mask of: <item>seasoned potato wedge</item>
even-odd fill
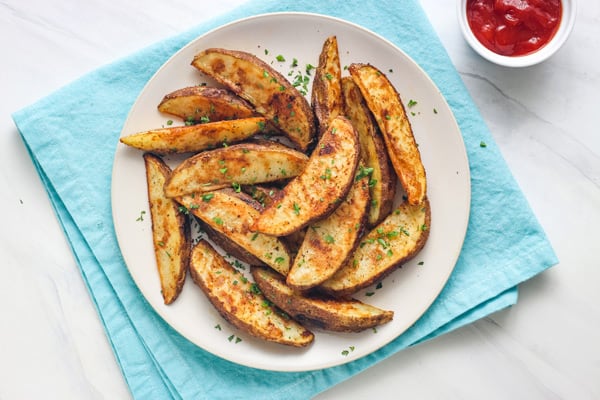
[[[350,119],[358,133],[361,150],[361,158],[370,174],[369,186],[371,197],[368,220],[368,225],[372,227],[378,224],[391,212],[396,191],[397,178],[391,165],[383,139],[370,111],[367,106],[361,93],[351,77],[343,77],[342,82],[342,89],[344,97],[345,115]]]
[[[205,122],[245,118],[255,116],[255,112],[250,104],[231,92],[225,89],[205,86],[193,86],[183,88],[170,93],[166,95],[157,107],[159,111],[178,117],[188,122]]]
[[[325,217],[331,213],[346,196],[354,180],[355,172],[359,156],[359,146],[357,134],[349,120],[344,117],[338,116],[321,137],[306,166],[302,173],[285,186],[255,222],[253,229],[265,233],[277,236],[288,235],[306,226],[314,221]]]
[[[321,135],[327,128],[333,119],[339,115],[343,115],[343,101],[341,83],[341,68],[336,35],[326,39],[322,47],[317,68],[315,69],[315,73],[313,81],[311,97],[312,106],[317,120],[319,133]]]
[[[266,298],[301,323],[327,330],[342,332],[359,332],[391,321],[394,315],[393,311],[383,310],[355,299],[341,300],[322,296],[318,297],[308,297],[294,291],[283,282],[283,278],[274,272],[260,267],[252,267],[252,274],[256,283]]]
[[[294,290],[305,291],[321,283],[332,276],[343,264],[354,249],[363,230],[370,198],[367,177],[360,179],[356,179],[344,201],[339,205],[335,211],[326,218],[309,225],[307,232],[295,258],[290,271],[285,282]]]
[[[421,203],[426,195],[426,174],[414,136],[410,122],[407,116],[399,94],[383,72],[368,64],[350,64],[349,72],[362,93],[369,108],[375,117],[383,135],[391,162],[405,191],[410,204],[417,205]]]
[[[425,198],[422,204],[414,205],[404,202],[397,208],[366,236],[362,238],[359,246],[354,253],[340,269],[331,278],[320,285],[321,289],[328,293],[337,297],[347,296],[380,280],[392,272],[403,263],[409,260],[421,250],[428,238],[431,218],[429,201]]]
[[[212,230],[221,234],[221,245],[226,238],[260,261],[260,265],[265,264],[284,275],[288,273],[291,263],[291,258],[285,244],[279,238],[251,231],[250,227],[260,214],[260,204],[244,193],[237,193],[232,189],[227,188],[206,193],[200,193],[178,197],[175,199]],[[244,256],[244,261],[249,261]]]
[[[168,197],[174,197],[192,193],[209,191],[230,186],[234,183],[241,185],[269,182],[292,178],[304,170],[308,160],[306,155],[283,145],[269,141],[263,140],[233,145],[200,153],[189,158],[176,167],[165,185],[165,192]]]
[[[314,116],[311,108],[304,96],[281,74],[271,66],[254,55],[246,52],[216,48],[211,48],[198,53],[192,61],[192,65],[252,104],[257,112],[266,117],[277,127],[302,151],[306,151],[314,136],[316,130]]]
[[[146,172],[148,197],[152,226],[152,236],[155,255],[164,303],[169,304],[176,300],[182,290],[189,263],[190,251],[190,239],[189,224],[187,218],[179,212],[177,203],[171,199],[165,197],[163,188],[165,182],[171,171],[161,158],[155,155],[147,153],[143,155]]]
[[[278,310],[268,302],[252,282],[245,278],[243,274],[233,267],[205,241],[201,240],[193,247],[190,265],[190,270],[193,280],[202,290],[209,300],[223,317],[234,326],[258,338],[290,346],[301,347],[309,345],[314,340],[314,335],[305,328]]]
[[[126,136],[119,139],[123,144],[146,151],[161,154],[196,152],[217,147],[226,144],[242,141],[264,131],[267,120],[262,117],[251,117],[243,119],[226,120],[186,126],[159,128]]]

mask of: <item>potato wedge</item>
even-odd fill
[[[413,205],[421,204],[426,195],[427,189],[426,174],[414,136],[410,122],[407,116],[399,94],[383,72],[368,64],[350,64],[349,72],[362,93],[369,108],[373,114],[382,132],[390,159],[404,189],[409,203]]]
[[[159,104],[157,108],[161,112],[178,117],[187,122],[206,122],[246,118],[256,116],[253,107],[247,102],[228,90],[220,88],[205,86],[193,86],[179,89],[166,95]]]
[[[354,249],[364,229],[370,197],[368,183],[368,177],[361,178],[357,175],[351,189],[345,199],[334,212],[324,219],[317,221],[309,226],[305,236],[286,279],[286,284],[296,291],[305,291],[321,283],[331,277],[344,263]]]
[[[333,119],[339,115],[343,115],[343,102],[341,82],[341,69],[337,38],[336,36],[330,36],[324,41],[312,84],[311,103],[317,120],[319,135],[322,135]]]
[[[277,194],[273,202],[260,216],[255,222],[253,229],[260,232],[277,236],[288,235],[303,228],[314,221],[325,217],[334,211],[347,194],[354,180],[355,172],[359,156],[359,146],[357,134],[349,120],[339,115],[330,125],[328,130],[322,135],[305,168],[299,176],[294,179]]]
[[[291,257],[285,244],[277,237],[251,231],[250,227],[258,217],[261,209],[260,204],[244,193],[237,193],[232,189],[227,188],[206,193],[201,193],[177,197],[177,201],[212,230],[222,234],[220,245],[226,238],[238,246],[245,252],[250,254],[259,260],[259,265],[267,265],[282,274],[287,274],[291,265]],[[231,252],[232,248],[226,244],[225,245]],[[250,260],[249,263],[256,264]],[[243,261],[248,261],[246,257]]]
[[[414,205],[404,202],[387,217],[375,228],[362,238],[358,248],[343,266],[331,278],[320,285],[320,289],[337,297],[342,297],[350,295],[382,279],[393,271],[403,263],[409,260],[417,254],[425,244],[429,235],[431,215],[429,202],[426,197],[420,205]]]
[[[159,154],[166,154],[196,152],[214,148],[226,144],[242,141],[264,131],[267,120],[262,117],[250,117],[245,119],[226,120],[193,125],[162,128],[137,133],[120,138],[121,143],[139,149]]]
[[[243,331],[261,339],[295,347],[304,347],[310,344],[314,339],[315,335],[270,304],[259,291],[257,287],[232,266],[205,241],[201,240],[193,247],[190,265],[190,270],[193,281],[200,287],[209,300],[223,317],[230,323]]]
[[[394,315],[393,311],[383,310],[355,299],[342,300],[321,296],[317,297],[313,296],[309,297],[295,292],[285,284],[282,277],[274,272],[261,267],[252,267],[253,278],[265,297],[302,324],[311,327],[340,332],[358,332],[384,324],[392,320]]]
[[[191,247],[190,240],[189,223],[186,217],[179,212],[177,203],[171,199],[165,197],[163,188],[165,181],[172,171],[161,158],[149,153],[143,155],[146,172],[148,197],[152,226],[152,236],[155,255],[164,303],[169,304],[176,300],[182,290],[188,267]]]
[[[237,144],[226,147],[199,153],[187,159],[174,169],[172,174],[165,184],[165,193],[169,198],[197,192],[204,192],[226,187],[235,184],[243,185],[276,181],[293,178],[303,171],[309,158],[302,153],[275,142],[264,140]]]
[[[343,77],[342,82],[342,91],[344,96],[345,114],[351,121],[358,133],[361,150],[361,158],[365,165],[366,171],[370,172],[369,186],[371,197],[368,220],[368,225],[372,227],[380,223],[392,210],[396,189],[397,178],[390,162],[384,142],[377,125],[370,112],[359,89],[351,77]]]
[[[281,74],[271,66],[254,55],[246,52],[216,48],[209,48],[197,54],[192,61],[192,65],[252,104],[257,112],[266,117],[288,137],[301,151],[306,151],[315,136],[316,129],[314,116],[311,108],[304,96]]]

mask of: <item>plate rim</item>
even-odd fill
[[[440,287],[435,287],[435,294],[431,296],[430,301],[422,306],[422,310],[416,319],[392,338],[380,344],[366,354],[338,362],[333,361],[309,367],[271,368],[267,365],[241,362],[213,349],[209,349],[191,340],[178,329],[174,327],[152,303],[138,284],[122,251],[118,227],[121,223],[115,218],[114,207],[115,202],[114,189],[114,178],[116,171],[117,158],[114,159],[111,180],[111,208],[117,241],[124,264],[137,289],[156,315],[171,328],[184,338],[205,351],[225,360],[244,366],[263,370],[285,372],[304,372],[344,365],[365,358],[380,350],[401,336],[424,316],[442,292],[454,270],[463,247],[467,232],[470,216],[472,190],[471,186],[470,165],[463,135],[453,110],[447,99],[428,73],[409,55],[399,46],[371,29],[351,21],[338,17],[319,13],[298,11],[278,11],[263,13],[247,16],[229,21],[195,36],[189,40],[176,51],[155,71],[142,88],[129,110],[120,132],[120,138],[125,130],[139,100],[158,75],[175,59],[198,42],[220,31],[255,20],[266,18],[293,17],[315,18],[322,21],[332,21],[336,23],[349,26],[356,30],[369,35],[373,38],[384,43],[403,55],[422,75],[429,85],[436,90],[446,106],[460,142],[460,154],[461,162],[466,167],[464,172],[467,189],[463,194],[464,198],[465,216],[462,228],[459,232],[460,240],[454,253],[448,257],[452,265],[442,279]],[[115,154],[119,151],[119,144],[116,149]]]

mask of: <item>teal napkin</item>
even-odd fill
[[[390,1],[362,0],[359,14],[349,2],[337,2],[333,8],[321,0],[260,0],[247,3],[232,12],[96,70],[32,105],[13,114],[13,118],[35,165],[70,244],[124,376],[134,397],[141,399],[257,398],[266,399],[299,399],[308,398],[350,377],[407,347],[457,328],[517,302],[517,284],[558,263],[553,250],[506,165],[485,124],[427,19],[417,0]],[[410,55],[433,79],[453,109],[463,135],[468,154],[472,180],[472,199],[470,220],[464,245],[455,269],[442,293],[423,317],[405,333],[379,351],[346,365],[305,373],[284,373],[263,371],[237,365],[209,354],[186,340],[164,323],[146,302],[129,275],[120,254],[112,223],[110,196],[112,162],[120,131],[129,110],[145,83],[166,60],[190,40],[216,26],[245,16],[274,11],[302,11],[328,14],[365,26],[392,41]]]

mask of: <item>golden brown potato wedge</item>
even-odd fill
[[[354,253],[342,267],[331,278],[320,285],[321,290],[337,297],[348,296],[382,279],[393,271],[403,263],[409,260],[417,254],[425,244],[429,235],[431,214],[429,202],[426,197],[420,205],[414,205],[404,202],[387,217],[375,228],[362,238],[358,247]]]
[[[368,177],[356,179],[344,201],[339,205],[335,211],[326,218],[309,225],[307,232],[295,258],[286,280],[287,285],[297,291],[305,291],[321,283],[331,277],[344,263],[354,249],[364,228],[370,198],[369,194]]]
[[[193,248],[190,265],[190,270],[193,280],[202,290],[209,300],[223,317],[234,326],[258,338],[286,345],[297,347],[305,347],[313,341],[315,335],[270,304],[260,292],[258,288],[239,271],[234,268],[216,251],[206,242],[202,240]]]
[[[421,203],[425,197],[427,190],[425,169],[422,163],[420,153],[415,140],[410,122],[407,116],[399,94],[383,72],[368,64],[350,64],[349,71],[353,79],[359,88],[369,108],[375,117],[383,135],[391,162],[405,191],[410,204],[417,205]]]
[[[154,250],[161,286],[161,291],[165,304],[171,304],[179,295],[182,290],[189,263],[190,251],[190,240],[189,223],[186,217],[179,212],[177,203],[171,199],[165,197],[163,188],[165,182],[171,171],[161,158],[155,155],[147,153],[143,155],[146,172],[148,197],[152,226],[152,234]]]
[[[255,112],[250,104],[233,93],[225,89],[205,86],[193,86],[179,89],[166,95],[157,107],[159,111],[178,117],[187,122],[206,122],[235,119],[244,118],[255,116]]]
[[[264,140],[237,144],[226,147],[199,153],[187,159],[174,169],[165,186],[165,192],[168,197],[174,197],[192,193],[209,191],[230,186],[234,184],[245,185],[283,180],[295,177],[304,170],[308,157],[302,153],[275,142]]]
[[[266,117],[278,128],[302,151],[306,151],[314,136],[316,130],[314,116],[311,108],[304,96],[281,74],[271,66],[254,55],[246,52],[216,48],[209,48],[197,54],[192,61],[192,65],[252,104],[257,112]]]
[[[260,267],[252,267],[252,274],[256,283],[266,298],[294,318],[307,326],[312,326],[327,330],[342,332],[358,332],[384,324],[392,320],[394,315],[393,311],[383,310],[355,299],[342,300],[321,296],[305,296],[296,292],[284,283],[283,278],[274,272]]]
[[[244,140],[264,131],[267,120],[262,117],[251,117],[243,119],[226,120],[194,125],[170,127],[155,129],[126,136],[120,139],[121,143],[139,149],[159,154],[164,154],[196,152]]]
[[[326,39],[322,47],[317,68],[316,67],[312,87],[311,100],[313,108],[318,125],[319,134],[322,135],[333,119],[339,115],[343,115],[343,101],[341,83],[341,70],[337,39],[335,35]]]
[[[358,133],[361,147],[361,157],[370,176],[369,183],[371,198],[371,204],[369,210],[368,223],[370,227],[377,225],[392,211],[396,189],[397,178],[389,159],[384,141],[359,89],[354,82],[351,77],[343,77],[342,82],[342,89],[344,97],[345,111],[346,116],[350,119]]]
[[[349,120],[344,117],[338,116],[330,125],[327,131],[322,135],[305,168],[300,175],[291,181],[275,197],[273,202],[260,216],[255,222],[253,228],[257,231],[277,236],[288,235],[303,228],[314,221],[325,217],[334,211],[347,194],[354,180],[355,172],[359,156],[359,146],[357,134]]]
[[[282,274],[287,274],[291,264],[291,257],[285,244],[277,237],[251,231],[250,227],[260,214],[260,204],[244,193],[237,193],[232,189],[227,188],[206,193],[198,193],[179,197],[175,199],[212,230],[222,234],[218,236],[221,246],[227,239],[240,247],[245,252],[250,254],[259,260],[260,265],[267,265]],[[227,250],[234,251],[234,255],[242,255],[225,244]],[[242,256],[243,260],[255,265],[255,263]]]

